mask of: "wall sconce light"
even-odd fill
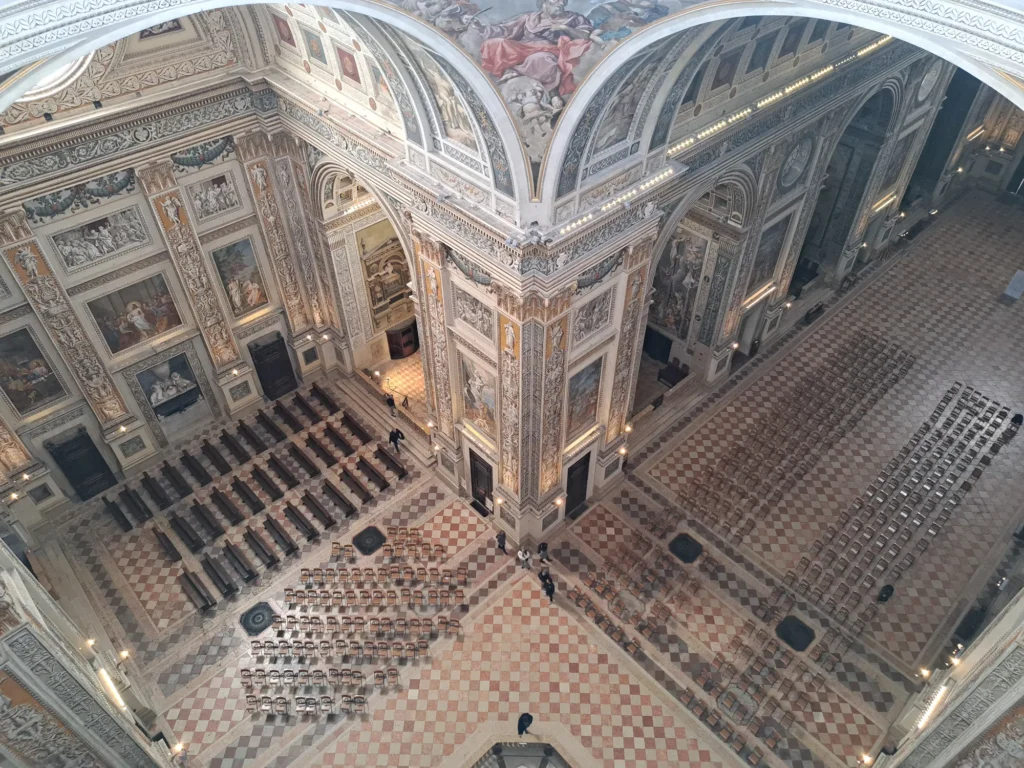
[[[27,481],[32,477],[27,473],[23,473],[21,477],[23,481]]]
[[[991,151],[991,147],[990,145],[986,145],[985,147],[985,151]]]
[[[313,340],[313,338],[312,334],[307,334],[306,339],[306,340],[311,341]]]
[[[958,167],[956,172],[959,173],[963,173],[964,170],[962,166],[960,167]]]
[[[554,503],[556,507],[560,507],[563,505],[564,501],[561,497],[558,497],[554,499]]]
[[[632,425],[627,423],[625,426],[624,430],[626,433],[630,433],[634,430],[633,429]]]
[[[374,376],[378,378],[381,376],[379,375],[381,375],[379,370],[375,370],[373,373]]]
[[[737,350],[741,347],[740,346],[739,342],[733,342],[731,346],[732,350]]]
[[[500,497],[494,497],[494,503],[499,506],[504,503],[504,499]]]
[[[325,333],[321,337],[323,341],[329,341],[330,337],[329,338],[329,334]]]
[[[952,665],[954,666],[958,666],[959,665],[961,660],[958,657],[954,656],[950,659]]]
[[[936,209],[932,209],[929,214],[933,216],[938,214],[940,210]]]
[[[91,638],[86,640],[86,646],[90,648],[94,647],[96,640]]]
[[[785,309],[789,309],[793,306],[793,302],[790,301],[786,301],[784,305]]]
[[[11,492],[10,497],[11,501],[16,501],[19,497],[19,495],[15,492]]]
[[[435,425],[433,421],[429,421],[427,422],[427,426],[429,429],[433,429]]]
[[[923,678],[927,678],[930,676],[931,672],[930,670],[924,668],[920,668],[920,673]]]
[[[861,760],[864,765],[869,765],[873,762],[873,758],[867,754],[863,754]]]
[[[1005,148],[1001,146],[1000,146],[998,150],[1001,153],[1005,152]]]
[[[231,374],[235,376],[236,376],[240,373],[239,372],[237,368],[233,368],[231,371]]]
[[[439,452],[441,449],[439,445],[437,444],[433,444],[433,449],[435,452]]]
[[[130,655],[129,651],[127,650],[121,650],[119,654],[120,659],[123,661],[128,659]]]
[[[121,433],[125,433],[127,431],[127,427],[123,425],[121,425],[119,430]]]
[[[626,456],[628,451],[627,450],[625,446],[623,446],[618,449],[618,453],[622,456]]]
[[[868,243],[863,241],[861,247],[864,248],[868,247]]]
[[[180,754],[184,749],[184,744],[180,743],[175,744],[172,750],[175,755]]]

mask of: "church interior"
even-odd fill
[[[9,768],[375,768],[739,768],[1017,768],[1024,762],[1024,440],[1015,440],[1024,418],[1024,48],[1006,37],[928,36],[909,23],[822,2],[693,4],[678,0],[519,0],[498,8],[463,0],[324,0],[324,4],[21,0],[0,11],[0,767]],[[983,11],[1024,35],[1024,20],[981,0]]]

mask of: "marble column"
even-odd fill
[[[199,238],[184,202],[184,195],[174,175],[171,161],[162,161],[136,170],[137,177],[143,185],[169,253],[214,366],[215,378],[230,414],[242,409],[258,400],[259,396],[251,366],[242,359],[226,313],[216,290],[211,267],[202,249]]]

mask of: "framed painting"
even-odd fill
[[[197,383],[195,374],[184,352],[140,372],[136,376],[138,382],[149,403],[157,414],[158,419],[163,420],[188,408],[202,398],[201,390]]]
[[[569,379],[568,390],[567,438],[571,439],[586,430],[597,420],[599,404],[601,378],[604,359],[602,355],[581,369]]]
[[[230,171],[206,179],[186,187],[186,192],[192,205],[198,223],[204,223],[242,208],[242,199],[235,183],[234,176]]]
[[[325,50],[320,36],[312,31],[302,27],[301,30],[309,58],[323,66],[328,66],[328,62]]]
[[[494,375],[472,359],[460,355],[464,409],[464,418],[472,423],[493,439],[497,434],[496,423],[496,379]]]
[[[139,207],[133,205],[53,234],[50,238],[54,251],[67,271],[74,271],[130,252],[150,244],[151,238]]]
[[[277,35],[280,42],[293,48],[297,48],[296,42],[291,29],[289,22],[281,17],[271,14]]]
[[[87,307],[103,337],[111,354],[119,354],[182,325],[182,319],[163,275],[158,274],[88,302]]]
[[[68,393],[52,366],[28,328],[21,328],[0,338],[0,387],[17,414],[24,416],[37,411],[66,397]]]
[[[246,238],[226,246],[215,249],[210,253],[235,318],[240,318],[269,303],[266,286],[255,253],[251,239]]]
[[[353,53],[339,46],[336,46],[336,51],[338,58],[341,72],[344,77],[361,85],[361,79],[356,59]]]

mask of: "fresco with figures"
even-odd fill
[[[567,439],[571,439],[586,430],[597,420],[599,407],[601,376],[604,358],[600,356],[571,377],[569,381],[568,392]]]
[[[182,325],[182,321],[174,300],[163,276],[159,274],[91,301],[87,305],[111,353],[116,355]]]
[[[235,317],[241,317],[267,304],[268,300],[265,283],[256,258],[251,240],[246,238],[235,243],[212,251],[211,256]]]
[[[0,338],[0,388],[16,411],[23,416],[30,414],[64,398],[68,394],[49,361],[28,329],[22,328]]]
[[[462,368],[464,411],[465,418],[491,437],[496,436],[496,380],[494,375],[468,357],[463,356],[461,360]]]

